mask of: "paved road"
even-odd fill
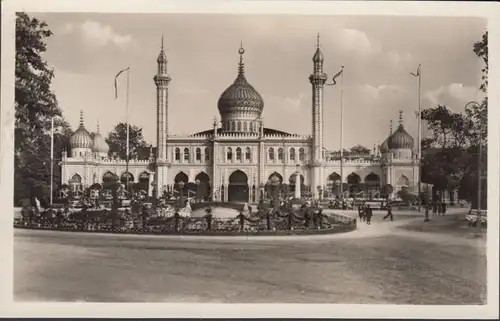
[[[376,214],[372,226],[361,224],[358,230],[351,233],[317,237],[291,237],[250,239],[244,238],[211,238],[92,234],[42,231],[16,230],[14,244],[14,294],[16,300],[27,301],[153,302],[306,303],[388,303],[411,304],[477,304],[483,302],[486,280],[485,242],[454,235],[411,231],[400,228],[407,224],[419,226],[423,222],[401,218],[394,222],[381,221],[381,214]]]

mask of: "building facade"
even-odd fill
[[[418,160],[414,152],[414,141],[404,128],[401,111],[398,128],[392,133],[392,126],[388,137],[373,154],[363,157],[331,157],[324,147],[323,90],[328,77],[323,70],[324,57],[319,44],[312,58],[313,67],[308,79],[312,88],[311,106],[312,122],[311,136],[302,136],[265,127],[263,116],[264,100],[258,92],[246,79],[243,58],[245,51],[241,46],[239,50],[239,61],[236,79],[221,95],[218,101],[220,120],[214,119],[211,129],[186,136],[172,135],[169,131],[169,112],[168,89],[171,78],[168,72],[167,58],[162,45],[157,61],[157,74],[153,77],[157,90],[156,117],[157,121],[156,152],[151,151],[149,160],[130,160],[127,168],[126,161],[108,156],[109,148],[99,132],[92,138],[85,128],[82,114],[80,125],[70,140],[71,154],[62,153],[62,183],[80,189],[109,181],[135,182],[150,195],[159,195],[163,192],[178,190],[180,181],[184,183],[184,189],[196,191],[220,201],[258,202],[271,176],[276,176],[281,183],[287,183],[291,192],[295,188],[297,171],[301,180],[302,189],[315,198],[321,197],[325,191],[331,191],[343,181],[351,186],[362,183],[374,190],[385,184],[391,184],[395,191],[406,186],[415,192],[419,174]]]

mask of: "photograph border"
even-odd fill
[[[332,16],[345,15],[361,16],[376,15],[399,16],[446,16],[481,17],[488,19],[489,49],[489,88],[500,88],[500,5],[496,3],[474,2],[402,2],[348,1],[344,2],[318,1],[201,1],[119,0],[112,1],[92,0],[79,1],[73,0],[48,0],[44,1],[22,0],[2,0],[1,90],[0,191],[1,195],[0,242],[4,257],[0,269],[0,315],[7,317],[140,317],[144,318],[159,317],[240,317],[317,318],[321,317],[336,318],[392,318],[498,318],[498,253],[499,173],[500,117],[498,108],[489,108],[488,127],[488,209],[491,214],[488,219],[487,254],[488,277],[487,304],[479,306],[415,305],[388,305],[310,304],[306,308],[301,304],[218,304],[196,303],[67,303],[46,302],[42,303],[15,302],[13,298],[13,198],[14,138],[13,134],[14,122],[15,12],[22,11],[30,13],[45,12],[155,13],[226,14],[256,14],[325,15],[329,12]],[[500,106],[500,92],[489,91],[488,103],[493,106]]]

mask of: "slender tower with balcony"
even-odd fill
[[[324,57],[320,48],[319,33],[317,39],[317,46],[316,51],[313,57],[313,73],[308,77],[312,85],[312,153],[310,160],[313,167],[311,185],[311,190],[315,198],[319,198],[319,188],[323,185],[323,163],[324,159],[323,150],[323,128],[323,93],[324,85],[327,79],[327,74],[323,72],[323,67]]]
[[[158,68],[157,73],[153,78],[157,89],[156,103],[157,107],[157,149],[155,175],[155,189],[157,192],[156,197],[160,196],[168,181],[168,159],[167,150],[168,128],[168,86],[171,80],[170,76],[168,75],[167,62],[167,58],[164,50],[163,41],[163,34],[162,36],[160,53],[157,59]]]

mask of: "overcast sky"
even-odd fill
[[[397,122],[399,109],[404,111],[405,128],[416,138],[417,79],[409,75],[422,63],[422,109],[444,104],[459,112],[468,101],[481,98],[479,91],[482,63],[472,51],[473,43],[481,39],[487,23],[486,19],[472,18],[311,16],[156,14],[38,14],[31,14],[46,21],[54,34],[48,41],[47,62],[56,71],[53,87],[65,116],[75,130],[78,125],[80,109],[85,112],[85,125],[89,131],[95,131],[99,119],[101,131],[106,135],[116,123],[125,119],[125,81],[120,83],[120,99],[114,100],[114,75],[121,69],[131,65],[130,116],[131,123],[142,127],[147,142],[156,145],[156,90],[153,79],[157,66],[156,62],[163,33],[172,82],[169,87],[169,127],[171,133],[191,133],[211,128],[213,116],[219,117],[217,102],[220,95],[235,79],[239,57],[237,51],[242,40],[245,48],[244,62],[247,79],[264,98],[264,126],[299,134],[309,134],[311,130],[311,86],[308,77],[311,72],[317,32],[321,34],[321,47],[325,56],[324,68],[330,77],[345,65],[344,116],[344,147],[362,144],[370,148],[384,140],[389,131],[389,119]],[[340,96],[338,87],[326,87],[324,96],[325,148],[339,149],[339,130]]]

